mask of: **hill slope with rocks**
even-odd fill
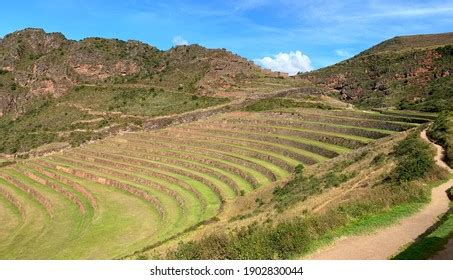
[[[41,29],[26,29],[6,35],[0,42],[0,114],[24,110],[23,105],[25,101],[37,96],[49,96],[58,97],[63,95],[75,86],[83,84],[144,84],[169,90],[206,95],[212,95],[219,91],[237,88],[249,80],[272,75],[249,61],[223,49],[207,49],[198,45],[182,46],[175,47],[167,51],[162,51],[150,45],[137,41],[124,41],[115,39],[87,38],[79,41],[69,40],[61,33],[47,33]]]
[[[336,90],[336,95],[343,100],[364,107],[373,107],[396,106],[401,109],[413,109],[427,111],[439,111],[447,109],[452,109],[453,97],[451,90],[453,86],[452,74],[453,70],[453,33],[407,36],[400,36],[383,42],[349,59],[328,67],[306,74],[301,75],[317,84]]]

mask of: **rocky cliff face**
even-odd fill
[[[338,96],[343,100],[361,105],[370,107],[406,104],[416,105],[429,100],[436,83],[451,83],[451,74],[453,70],[453,33],[399,37],[386,41],[350,59],[329,67],[308,74],[302,75],[317,84],[326,86],[337,91]],[[435,107],[430,109],[437,110]]]
[[[218,89],[228,89],[248,79],[252,79],[257,75],[266,75],[259,67],[244,59],[224,50],[210,50],[197,45],[176,47],[165,52],[146,44],[136,41],[124,41],[113,39],[89,38],[79,41],[68,40],[60,33],[47,33],[41,29],[27,29],[6,35],[0,42],[0,115],[10,111],[20,112],[21,105],[37,96],[50,96],[57,97],[62,95],[75,85],[84,84],[110,83],[115,84],[147,84],[171,90],[179,90],[199,94],[213,94]]]

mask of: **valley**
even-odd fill
[[[380,230],[418,212],[431,202],[431,189],[443,183],[442,192],[433,197],[432,204],[442,195],[449,177],[443,157],[433,151],[425,133],[447,149],[447,162],[451,151],[450,102],[453,95],[449,86],[452,72],[451,33],[430,36],[422,45],[419,37],[395,38],[335,66],[290,77],[267,71],[240,57],[222,49],[210,50],[197,45],[175,47],[165,52],[140,42],[92,38],[77,41],[67,40],[62,34],[28,29],[8,35],[0,43],[0,164],[0,259],[289,259],[304,258],[335,243],[338,238]],[[397,255],[398,246],[385,254],[376,254],[380,259]],[[356,243],[354,237],[346,237],[348,250]],[[446,206],[428,221],[435,223],[437,215],[449,210]],[[370,65],[370,60],[384,62],[376,68]],[[391,58],[396,56],[403,63],[391,64]],[[337,254],[326,254],[325,258],[342,258]],[[423,232],[415,231],[410,241]],[[418,71],[419,57],[424,71]]]

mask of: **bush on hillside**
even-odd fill
[[[393,153],[397,160],[397,166],[393,173],[393,179],[399,183],[409,182],[422,177],[432,168],[433,164],[432,156],[429,145],[413,135],[412,135],[399,143],[394,149]]]
[[[448,127],[447,122],[448,114],[449,113],[445,111],[440,114],[439,114],[437,118],[427,132],[428,137],[433,140],[440,145],[445,145],[446,141],[446,135]]]
[[[301,174],[303,172],[304,168],[305,167],[301,164],[298,164],[295,168],[295,173],[297,174]]]
[[[430,82],[426,90],[426,97],[415,101],[411,99],[409,101],[408,97],[404,98],[397,103],[397,108],[401,110],[417,110],[427,112],[440,112],[446,110],[453,110],[453,96],[451,93],[451,89],[453,86],[453,77],[451,76],[436,79]]]
[[[294,179],[285,184],[284,186],[275,188],[273,194],[273,198],[276,203],[277,210],[282,210],[295,203],[302,201],[326,188],[336,187],[355,176],[355,174],[346,174],[334,171],[332,171],[320,177],[310,176],[303,175],[303,167],[302,165],[296,166]]]

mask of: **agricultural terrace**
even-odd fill
[[[262,112],[236,112],[218,115],[200,121],[149,132],[126,133],[45,157],[28,160],[0,168],[0,259],[94,259],[117,258],[164,241],[204,223],[215,222],[215,218],[227,203],[234,203],[235,199],[259,188],[269,187],[275,182],[288,178],[298,164],[313,165],[364,146],[377,139],[412,128],[432,118],[416,114],[398,114],[394,112],[368,112],[348,110],[327,110],[299,108]]]

